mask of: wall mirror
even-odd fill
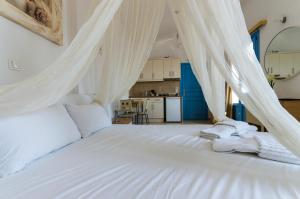
[[[297,75],[300,71],[300,27],[290,27],[280,32],[273,38],[268,47],[265,56],[265,69],[267,73],[274,75],[278,79],[289,79]]]

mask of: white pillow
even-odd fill
[[[46,109],[16,117],[0,120],[0,177],[3,177],[21,170],[28,164],[37,159],[42,157],[47,154],[74,142],[80,139],[81,136],[75,124],[70,117],[68,113],[63,105],[56,105]]]
[[[93,98],[92,97],[88,95],[78,94],[70,94],[66,96],[61,99],[59,103],[66,105],[68,104],[77,105],[84,105],[91,104],[93,102]]]
[[[81,133],[83,138],[87,137],[93,133],[104,128],[108,127],[112,125],[111,120],[108,116],[108,115],[104,108],[98,104],[94,103],[93,104],[87,105],[66,105],[66,107],[73,120],[74,120],[78,127]]]

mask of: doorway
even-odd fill
[[[198,82],[193,72],[189,63],[182,63],[181,66],[181,79],[180,84],[181,86],[180,93],[182,97],[183,109],[183,120],[186,121],[208,120],[208,107],[203,94],[201,87]]]

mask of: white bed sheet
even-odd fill
[[[261,159],[251,155],[229,154],[214,153],[209,142],[196,136],[206,125],[197,125],[181,126],[177,125],[163,126],[143,126],[119,125],[104,129],[91,137],[69,146],[35,162],[21,172],[0,180],[0,199],[16,198],[29,199],[67,199],[71,198],[124,199],[139,198],[143,199],[152,198],[176,198],[180,199],[193,198],[233,198],[300,198],[300,167]]]

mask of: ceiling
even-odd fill
[[[186,55],[179,37],[178,38],[178,33],[175,22],[174,22],[171,11],[167,6],[160,28],[160,30],[157,37],[156,42],[153,48],[153,50],[151,54],[151,58],[172,57],[176,57],[184,59],[186,59]]]
[[[177,57],[183,59],[187,59],[186,56],[183,46],[180,40],[180,38],[178,38],[178,33],[175,22],[174,21],[172,15],[171,10],[166,6],[165,14],[164,15],[156,41],[151,54],[151,58],[172,57]],[[244,4],[247,0],[240,0],[243,7]]]

